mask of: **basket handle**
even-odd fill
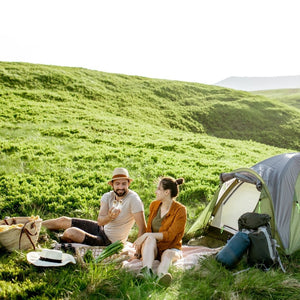
[[[26,227],[25,229],[26,224],[30,222],[30,220],[29,220],[25,222],[21,230],[21,231],[19,239],[19,249],[21,249],[21,238],[23,234],[24,233],[25,233],[32,245],[34,250],[36,249],[34,243],[33,244],[31,237],[29,236],[33,236],[37,235],[37,230],[34,234],[30,232]],[[36,229],[35,223],[36,222],[32,223],[31,228],[35,227]]]
[[[5,217],[3,221],[7,224],[5,225],[9,225],[16,224],[16,220],[13,216],[13,218]],[[11,224],[8,224],[10,223],[6,220],[12,220]]]

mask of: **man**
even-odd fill
[[[55,219],[45,220],[42,225],[51,230],[65,229],[61,239],[66,242],[72,242],[81,243],[93,246],[106,246],[118,240],[126,242],[130,231],[135,222],[138,227],[138,236],[141,236],[146,230],[146,224],[143,204],[137,193],[128,188],[133,180],[129,176],[127,169],[123,168],[117,168],[113,170],[112,178],[108,183],[113,190],[104,194],[101,199],[100,209],[97,222],[89,220],[76,218],[62,217]]]

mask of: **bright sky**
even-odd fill
[[[300,0],[79,0],[1,0],[0,5],[0,61],[17,61],[55,65],[81,67],[107,72],[212,84],[231,76],[277,76],[300,75],[300,40],[299,36],[300,24],[299,10]]]

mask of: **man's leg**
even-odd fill
[[[57,230],[70,228],[72,224],[72,218],[67,217],[63,216],[64,217],[58,217],[60,218],[46,220],[42,222],[42,226],[44,226],[50,230]]]
[[[91,220],[76,218],[72,218],[71,227],[66,229],[61,239],[67,242],[72,242],[81,243],[93,246],[106,246],[112,243],[110,241],[107,237],[104,231],[103,227],[98,225],[97,222]]]
[[[83,230],[76,227],[72,227],[65,230],[61,238],[61,240],[68,243],[73,243],[71,242],[86,244],[92,246],[106,246],[111,243],[110,242],[108,243],[103,237],[94,235],[88,233]]]
[[[75,227],[70,227],[65,230],[61,238],[62,241],[69,243],[75,242],[76,243],[83,243],[84,240],[87,233],[80,229]]]
[[[111,243],[104,233],[103,229],[98,226],[97,222],[89,220],[84,219],[64,217],[59,217],[61,218],[47,220],[42,223],[45,227],[51,230],[55,230],[66,229],[61,237],[62,241],[70,243],[73,242],[77,243],[81,243],[93,246],[106,246]]]

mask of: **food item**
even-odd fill
[[[25,221],[24,221],[21,223],[16,224],[12,224],[18,222],[18,218],[10,218],[8,217],[4,219],[6,222],[11,224],[12,225],[8,225],[6,224],[0,225],[0,232],[6,231],[14,228],[18,228],[21,229],[24,225]],[[29,221],[30,222],[36,221],[41,219],[40,218],[39,216],[32,216],[28,218],[26,216],[26,218],[21,217],[21,219],[24,219]],[[2,223],[4,223],[3,221]]]
[[[95,260],[96,263],[100,262],[105,259],[115,254],[117,254],[122,250],[124,246],[122,242],[118,240],[118,241],[115,242],[106,247],[101,253]]]
[[[118,200],[114,200],[113,203],[113,208],[112,212],[115,213],[118,211],[120,211],[122,207],[122,200],[116,201]]]
[[[121,211],[122,204],[122,200],[116,201],[118,200],[114,200],[113,203],[113,207],[116,209],[120,209]]]
[[[24,224],[15,224],[13,225],[0,225],[0,232],[2,232],[15,228],[22,228]]]

